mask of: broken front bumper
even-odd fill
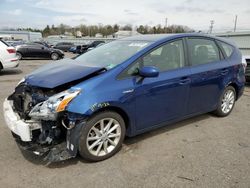
[[[32,133],[37,130],[42,130],[42,126],[40,121],[32,120],[25,120],[21,119],[19,115],[13,110],[13,105],[11,100],[5,99],[3,106],[5,120],[6,124],[13,134],[13,136],[21,149],[29,151],[37,155],[43,156],[42,155],[46,154],[44,159],[50,162],[55,162],[65,160],[76,156],[78,151],[78,147],[80,134],[82,127],[85,122],[82,122],[78,124],[73,128],[67,131],[66,137],[64,141],[60,143],[56,144],[48,145],[42,145],[33,141],[34,139]]]
[[[5,99],[3,106],[4,113],[4,117],[6,124],[12,132],[19,136],[23,142],[28,142],[32,140],[32,131],[41,128],[41,124],[40,122],[32,121],[25,121],[20,118],[18,114],[14,112],[12,106],[11,101]]]

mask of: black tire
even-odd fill
[[[111,157],[119,151],[122,145],[125,135],[126,130],[125,125],[125,123],[123,119],[118,113],[111,111],[104,111],[97,114],[90,118],[87,122],[83,127],[80,134],[79,145],[79,152],[82,158],[83,158],[88,161],[95,162],[104,160]],[[103,156],[98,156],[94,155],[89,151],[87,141],[88,135],[89,135],[92,128],[93,127],[101,120],[104,119],[108,119],[106,118],[111,118],[117,121],[120,125],[120,138],[117,144],[112,151],[108,153]],[[105,146],[100,146],[103,147]]]
[[[229,115],[232,111],[234,107],[236,99],[236,92],[234,88],[235,87],[229,86],[227,86],[224,90],[219,100],[217,109],[214,112],[214,114],[220,117],[224,117]],[[234,96],[234,98],[232,106],[228,112],[223,111],[223,107],[222,106],[223,102],[223,98],[224,98],[226,93],[230,91],[232,91],[232,93]]]
[[[55,52],[54,51],[51,55],[51,59],[54,60],[58,60],[59,58],[59,54]]]
[[[22,59],[22,54],[20,52],[16,52],[16,55],[19,61],[20,60]]]

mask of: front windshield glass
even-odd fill
[[[136,53],[150,44],[150,42],[146,41],[122,41],[117,40],[119,41],[114,41],[101,46],[86,53],[76,58],[76,60],[80,62],[84,65],[92,67],[104,67],[108,69],[110,69],[118,65],[126,60]]]

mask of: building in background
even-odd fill
[[[42,40],[42,34],[39,32],[22,31],[0,31],[0,38],[3,38],[9,40],[16,40],[31,41],[35,41]]]
[[[78,30],[77,32],[76,30],[76,36],[77,38],[81,38],[82,36],[82,32]]]

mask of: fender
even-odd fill
[[[128,127],[126,135],[129,136],[135,135],[136,133],[135,122],[136,124],[135,111],[135,107],[133,107],[132,103],[125,101],[127,102],[122,103],[118,101],[92,101],[78,102],[77,97],[75,101],[75,98],[69,105],[66,110],[70,112],[75,113],[81,114],[87,117],[91,117],[93,115],[98,112],[106,109],[109,110],[113,110],[120,114],[122,116],[126,116],[128,122],[126,122]],[[126,119],[123,120],[126,121]]]

